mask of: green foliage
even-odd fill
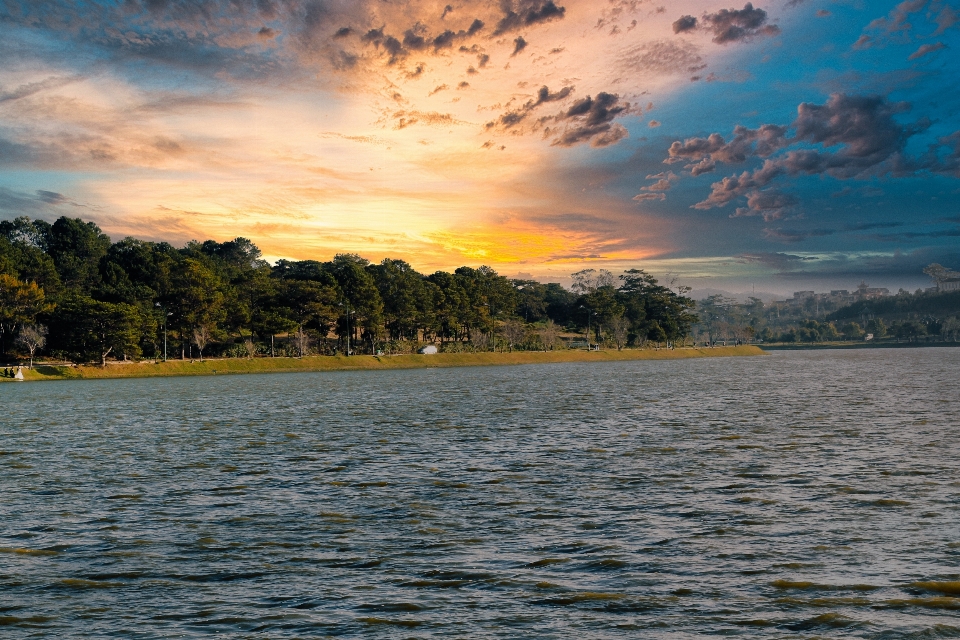
[[[0,350],[8,352],[23,327],[41,322],[49,328],[45,346],[25,334],[19,343],[79,362],[161,355],[165,343],[169,354],[183,358],[189,353],[238,357],[343,352],[348,338],[354,352],[410,353],[425,342],[439,341],[443,351],[544,350],[562,348],[561,332],[583,332],[589,320],[593,341],[621,348],[628,343],[684,341],[696,319],[693,301],[636,269],[618,278],[606,271],[587,270],[574,274],[575,290],[529,280],[509,280],[487,266],[423,275],[402,260],[386,259],[375,265],[354,254],[338,254],[330,262],[282,260],[271,266],[264,261],[258,248],[248,239],[193,241],[182,248],[127,237],[113,244],[94,223],[63,217],[51,224],[22,217],[0,223]]]

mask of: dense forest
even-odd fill
[[[686,289],[672,290],[641,270],[633,269],[617,277],[605,270],[585,270],[574,274],[572,291],[555,284],[507,279],[488,267],[461,267],[452,272],[419,273],[403,260],[385,259],[376,265],[354,254],[341,254],[326,262],[281,260],[272,265],[262,259],[260,250],[249,240],[189,242],[185,247],[126,238],[115,243],[91,222],[63,217],[52,223],[23,217],[0,223],[0,351],[6,357],[43,357],[106,364],[107,359],[237,357],[349,353],[405,353],[428,341],[447,351],[541,349],[569,346],[572,333],[590,337],[591,342],[618,348],[686,340],[698,319]]]

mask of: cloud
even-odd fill
[[[935,52],[942,49],[946,48],[946,45],[942,42],[937,42],[937,43],[921,45],[915,52],[908,57],[908,60],[914,60]]]
[[[43,190],[39,190],[35,193],[37,194],[37,199],[46,203],[55,205],[64,203],[69,201],[66,197],[60,193]]]
[[[852,225],[848,225],[844,227],[844,231],[861,231],[877,229],[894,228],[903,226],[904,222],[874,222],[872,223],[863,223]]]
[[[615,118],[632,112],[630,104],[621,102],[618,95],[600,91],[595,98],[589,96],[577,101],[567,110],[553,117],[553,121],[564,124],[562,130],[552,144],[556,146],[570,146],[589,140],[592,146],[597,147],[609,146],[627,137],[628,131],[621,125],[612,123]]]
[[[650,120],[648,123],[648,127],[651,128],[657,128],[661,126],[660,122],[656,120]]]
[[[713,34],[713,42],[724,45],[735,42],[746,42],[758,37],[774,36],[780,33],[780,27],[767,23],[767,13],[762,9],[753,7],[752,3],[747,2],[742,9],[722,9],[716,13],[704,14],[700,20],[690,15],[684,15],[673,23],[672,27],[675,34],[686,33],[701,29],[706,30]]]
[[[658,180],[654,184],[642,187],[640,191],[663,192],[670,190],[675,182],[680,178],[672,172],[661,172],[656,174],[649,175],[645,176],[647,180]]]
[[[716,132],[705,138],[693,138],[672,143],[665,162],[697,161],[686,166],[694,176],[714,170],[716,163],[736,164],[762,157],[764,164],[758,169],[727,177],[713,184],[710,195],[693,207],[703,209],[721,206],[765,187],[776,178],[785,174],[827,175],[840,179],[890,174],[908,175],[924,168],[935,168],[946,173],[954,169],[951,159],[956,152],[942,159],[922,161],[906,157],[904,150],[909,138],[930,126],[925,120],[909,125],[900,125],[893,117],[909,110],[907,103],[892,103],[879,96],[852,96],[834,93],[825,104],[802,103],[798,106],[797,117],[789,127],[766,124],[754,130],[738,126],[730,143]],[[959,137],[940,140],[940,146],[960,145]],[[746,215],[751,211],[763,212],[750,207],[737,215]],[[774,155],[789,147],[795,147],[779,155]],[[792,128],[794,136],[787,135]]]
[[[772,229],[764,229],[764,236],[768,239],[780,242],[791,243],[797,243],[812,237],[822,237],[835,234],[835,230],[829,229],[794,230],[778,228]]]
[[[872,21],[866,28],[872,30],[884,31],[888,33],[908,31],[913,27],[908,21],[910,15],[923,10],[930,0],[908,0],[899,4],[884,18],[879,18]]]
[[[511,58],[515,56],[525,49],[528,45],[527,41],[521,36],[518,36],[514,41],[514,49],[511,54]]]
[[[768,222],[783,218],[788,210],[799,202],[798,198],[790,194],[784,193],[776,189],[768,189],[766,190],[755,190],[747,194],[747,208],[739,208],[729,217],[741,217],[762,216],[763,220]]]
[[[707,210],[716,207],[721,207],[739,198],[768,185],[774,179],[784,172],[783,168],[777,163],[767,159],[762,167],[752,172],[745,171],[738,176],[729,176],[711,185],[711,192],[706,199],[694,205],[695,209]]]
[[[673,32],[676,34],[692,31],[697,29],[699,25],[697,18],[690,15],[684,15],[672,24]]]
[[[0,103],[18,100],[46,90],[59,88],[82,79],[80,76],[61,76],[57,77],[51,77],[44,80],[25,84],[8,91],[0,90]]]
[[[635,47],[626,51],[621,58],[621,65],[626,71],[644,73],[652,73],[660,75],[669,75],[694,73],[706,67],[697,47],[689,43],[665,41],[656,41]]]
[[[682,143],[678,141],[673,142],[668,151],[667,163],[697,160],[708,158],[714,162],[723,162],[728,164],[743,163],[751,156],[768,157],[788,144],[786,137],[787,127],[775,125],[763,125],[755,130],[738,125],[734,128],[734,136],[729,143],[720,135],[715,133],[706,138],[689,138]],[[704,173],[709,165],[703,165],[699,173]]]
[[[396,121],[393,128],[396,130],[401,130],[418,123],[430,126],[449,126],[458,122],[451,114],[446,114],[434,112],[425,112],[412,110],[408,111],[401,110],[392,114],[391,118]]]
[[[666,195],[663,193],[642,193],[637,195],[632,198],[635,201],[641,202],[646,201],[663,201],[666,199]]]
[[[538,24],[561,19],[565,16],[565,7],[559,7],[551,0],[544,2],[537,0],[501,0],[501,7],[504,15],[498,22],[492,34],[495,36]]]
[[[548,87],[544,84],[538,91],[535,98],[528,100],[524,105],[517,109],[506,112],[499,117],[497,121],[487,123],[486,128],[490,129],[498,125],[503,129],[509,129],[521,123],[533,111],[542,105],[548,103],[561,101],[568,97],[575,89],[571,86],[564,87],[560,90],[552,93]]]
[[[792,269],[806,262],[812,262],[820,259],[814,256],[804,256],[779,252],[753,252],[739,254],[736,258],[738,262],[749,264],[757,264],[781,270],[787,270]]]

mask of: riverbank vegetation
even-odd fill
[[[685,343],[697,318],[684,288],[673,290],[637,268],[616,276],[606,271],[585,270],[574,274],[572,290],[553,284],[504,278],[488,267],[461,267],[452,272],[419,273],[403,260],[385,259],[375,264],[355,254],[339,254],[329,261],[280,261],[269,265],[249,239],[193,241],[182,247],[128,238],[113,243],[94,223],[63,217],[51,224],[23,217],[0,223],[0,351],[7,357],[59,359],[77,363],[165,359],[241,358],[345,354],[410,354],[426,343],[435,343],[443,352],[538,351],[601,344],[609,348]]]
[[[765,344],[783,344],[862,343],[869,340],[874,343],[910,343],[957,342],[960,338],[960,292],[919,291],[911,293],[902,290],[895,295],[860,301],[843,306],[796,304],[789,301],[766,304],[757,298],[752,298],[746,303],[739,303],[716,295],[696,303],[700,321],[692,328],[693,339],[756,341]]]

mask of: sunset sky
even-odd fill
[[[863,278],[876,287],[926,287],[922,266],[935,261],[960,270],[960,3],[937,0],[773,0],[742,4],[709,0],[412,0],[176,0],[0,1],[0,219],[23,215],[51,220],[63,215],[96,221],[115,241],[127,235],[181,245],[191,239],[249,237],[271,258],[327,260],[339,252],[405,259],[422,272],[488,264],[505,275],[556,281],[581,268],[643,268],[701,289],[789,291],[855,287]]]

